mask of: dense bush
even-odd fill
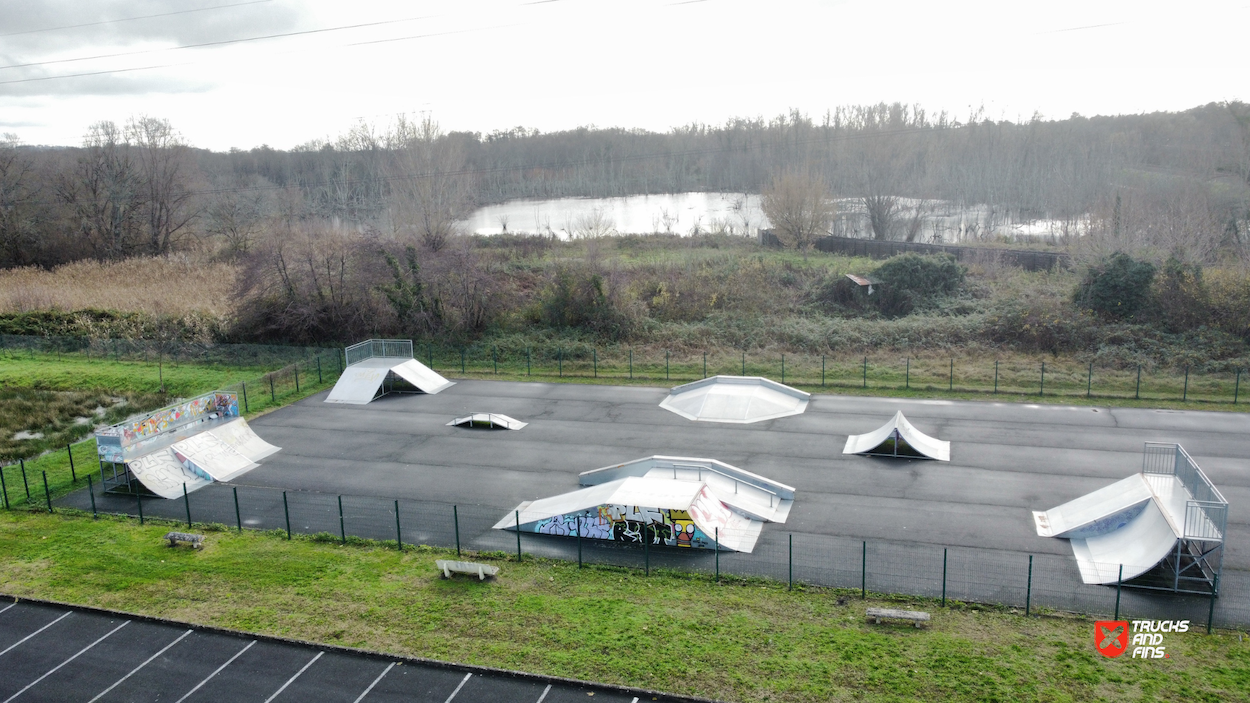
[[[890,317],[898,317],[909,314],[914,310],[932,307],[942,299],[959,291],[964,282],[966,270],[950,255],[921,255],[913,253],[907,253],[890,258],[875,271],[874,278],[881,283],[875,304],[882,313]]]
[[[634,329],[637,319],[636,312],[616,286],[611,284],[609,273],[590,267],[567,266],[556,271],[549,285],[538,300],[538,320],[547,327],[585,330],[605,339],[615,340],[627,337]]]
[[[1075,302],[1084,309],[1092,310],[1105,318],[1113,320],[1129,320],[1135,318],[1150,302],[1152,284],[1156,271],[1154,265],[1143,261],[1137,261],[1122,252],[1118,252],[1088,269],[1075,294]]]

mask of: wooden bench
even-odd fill
[[[496,566],[470,562],[447,560],[436,560],[436,567],[442,571],[443,578],[451,578],[453,573],[475,575],[481,580],[496,576],[500,569]]]
[[[163,539],[169,540],[170,547],[176,547],[178,543],[187,543],[194,549],[201,549],[203,545],[204,536],[199,534],[171,531],[164,535]]]
[[[880,624],[882,618],[907,620],[912,622],[916,628],[920,628],[922,624],[930,621],[931,617],[929,613],[920,611],[914,611],[880,608],[867,608],[867,617],[874,620],[875,624]]]

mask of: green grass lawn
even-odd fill
[[[169,549],[160,537],[171,525],[139,526],[129,519],[0,512],[0,592],[96,606],[256,632],[418,656],[637,686],[737,701],[877,700],[882,701],[1250,701],[1250,641],[1229,630],[1207,636],[1202,628],[1166,638],[1169,660],[1106,659],[1094,651],[1091,620],[1051,614],[1028,618],[1003,609],[957,604],[942,609],[935,601],[892,599],[887,604],[931,611],[935,618],[927,629],[865,623],[864,608],[883,601],[838,591],[797,587],[761,580],[732,580],[716,584],[708,576],[629,570],[527,558],[521,564],[498,555],[484,555],[502,567],[496,582],[439,578],[432,562],[455,552],[360,543],[339,544],[302,538],[291,541],[271,533],[210,531],[204,550]]]

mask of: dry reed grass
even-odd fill
[[[0,270],[0,312],[24,312],[40,310],[59,310],[68,311],[90,309],[169,315],[201,313],[222,317],[231,313],[237,269],[234,265],[219,262],[204,263],[185,256],[136,258],[118,262],[82,261],[47,270],[34,267]]]

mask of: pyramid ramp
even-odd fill
[[[899,410],[892,419],[881,427],[869,433],[848,436],[843,453],[871,456],[884,456],[900,458],[916,458],[950,461],[950,442],[936,439],[918,431]]]
[[[673,388],[660,406],[687,419],[697,421],[746,424],[779,418],[803,413],[808,405],[810,394],[762,377],[716,376]]]

